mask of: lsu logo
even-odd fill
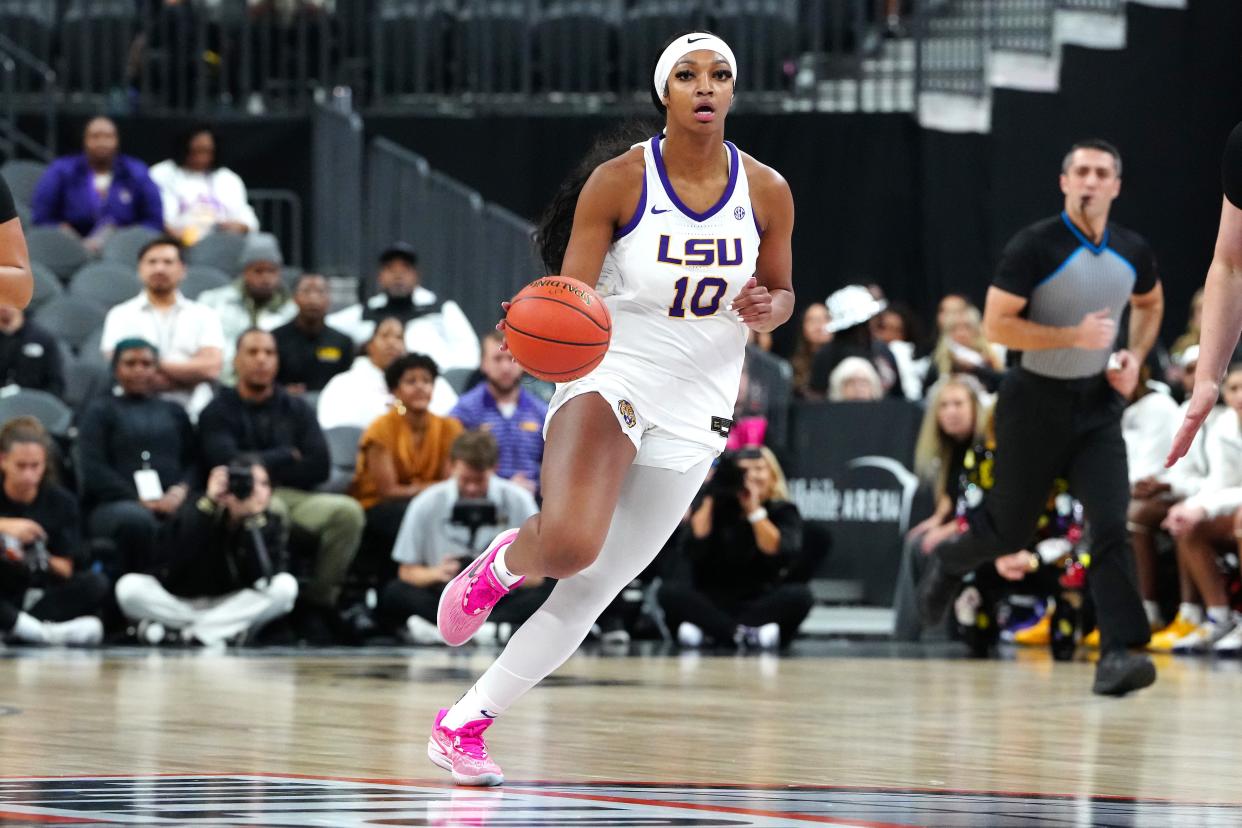
[[[636,413],[631,403],[627,400],[622,399],[617,402],[618,411],[627,428],[633,428],[637,423],[637,418]]]
[[[743,263],[742,239],[738,238],[728,239],[718,238],[692,238],[684,240],[680,254],[680,258],[673,256],[671,250],[671,239],[669,235],[661,235],[659,241],[657,261],[661,263],[694,267],[729,266],[737,266]]]

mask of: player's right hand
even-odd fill
[[[1111,317],[1111,309],[1106,308],[1085,315],[1076,327],[1074,346],[1087,350],[1098,350],[1111,347],[1116,339],[1116,324]]]
[[[1219,398],[1219,383],[1197,378],[1183,423],[1175,435],[1165,462],[1166,468],[1170,467],[1188,451],[1199,429]]]
[[[504,333],[506,325],[505,317],[511,304],[508,300],[501,303],[502,311],[505,313],[495,326],[495,329]],[[502,341],[500,348],[503,351],[508,351],[507,341]]]

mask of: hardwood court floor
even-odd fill
[[[507,797],[530,781],[577,788],[561,797],[618,786],[686,798],[700,786],[851,791],[882,797],[888,792],[992,792],[1010,794],[1135,799],[1211,806],[1211,820],[1177,823],[1242,825],[1242,786],[1236,772],[1242,740],[1242,662],[1161,658],[1159,682],[1151,689],[1118,701],[1089,694],[1093,664],[1054,664],[1042,650],[994,662],[918,656],[935,651],[862,644],[808,642],[803,656],[575,656],[557,675],[523,699],[489,732],[489,746],[510,780]],[[266,775],[429,784],[445,800],[447,777],[424,756],[427,731],[437,708],[454,700],[495,655],[491,649],[451,652],[435,649],[229,653],[127,649],[93,652],[46,652],[0,650],[0,777]],[[30,795],[21,782],[0,787],[0,825],[27,824],[5,808]],[[865,820],[838,824],[1002,824],[1001,820],[957,821]],[[1104,824],[1079,812],[1064,824]],[[451,821],[388,821],[400,825],[459,824]],[[1150,824],[1132,817],[1114,824]],[[462,801],[493,802],[482,795]]]

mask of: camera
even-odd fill
[[[479,529],[485,526],[499,526],[500,520],[496,504],[490,500],[484,499],[467,499],[459,500],[454,504],[449,520],[450,524],[465,527],[470,531],[470,549],[476,549],[476,537]]]
[[[707,486],[706,493],[719,500],[728,497],[737,498],[745,488],[746,471],[738,461],[758,459],[762,456],[758,449],[746,448],[735,451],[727,451],[721,454],[713,475]]]
[[[254,486],[254,478],[252,469],[249,465],[233,463],[228,466],[228,483],[227,492],[238,500],[243,501],[249,498],[253,492]]]

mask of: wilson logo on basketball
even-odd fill
[[[594,299],[593,295],[570,283],[562,280],[545,278],[536,280],[529,285],[528,287],[561,289],[569,292],[580,298],[585,305],[591,305]]]

